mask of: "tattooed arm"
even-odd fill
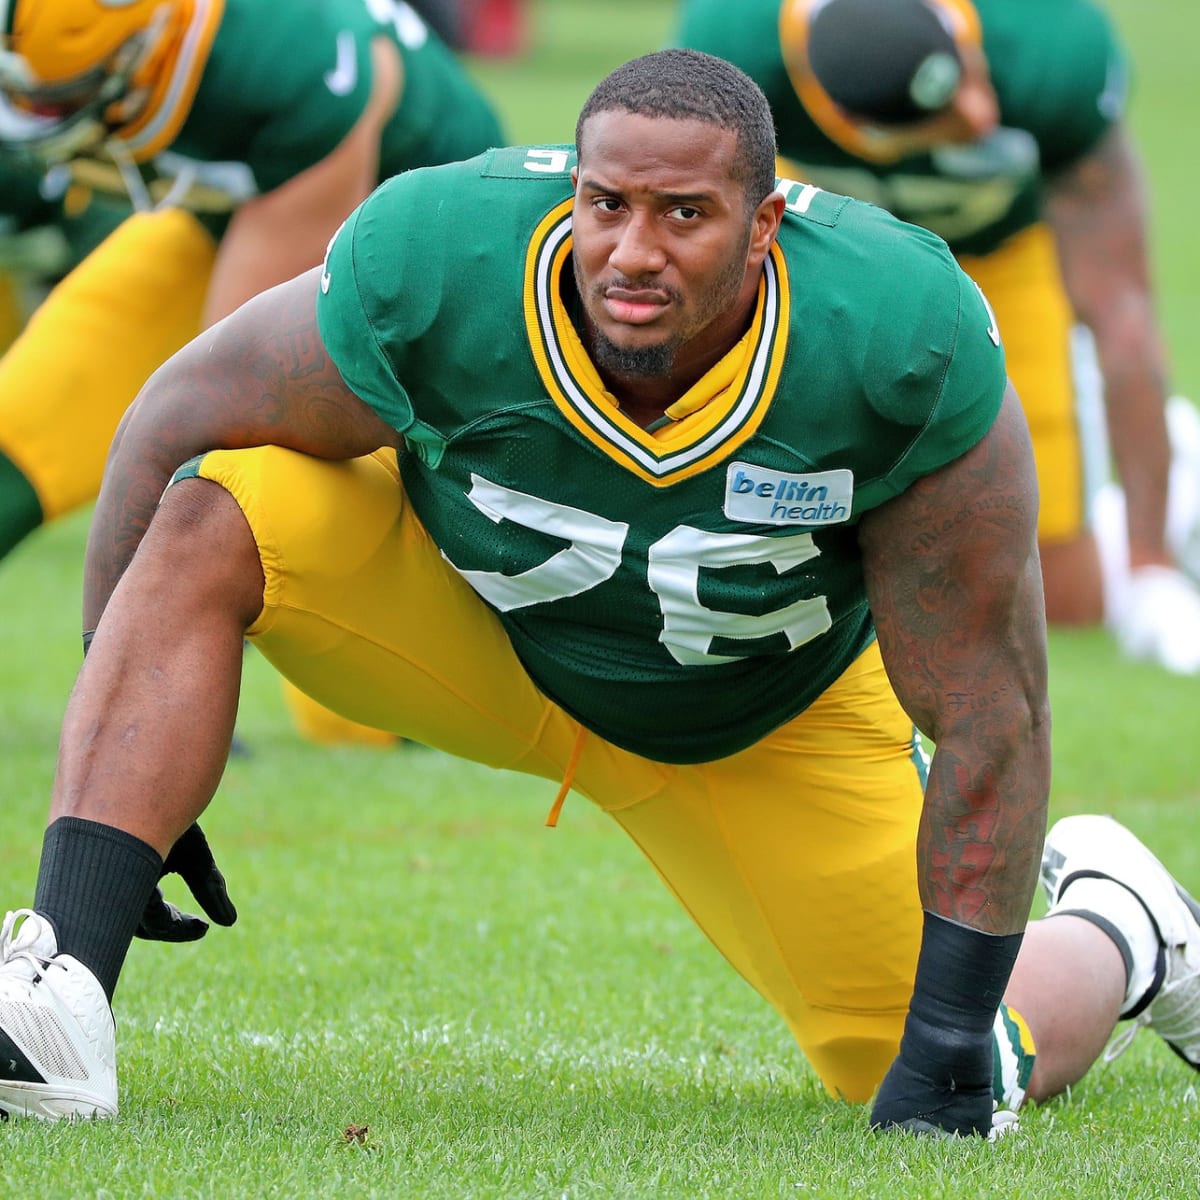
[[[113,441],[87,545],[84,592],[84,628],[94,629],[117,583],[146,532],[168,480],[181,464],[202,451],[275,444],[327,459],[355,458],[385,445],[399,446],[400,436],[347,388],[324,350],[316,325],[315,305],[320,267],[253,299],[174,356],[151,377],[124,418]]]
[[[1012,933],[1023,929],[1035,885],[1045,823],[1049,778],[1049,739],[1045,631],[1035,532],[1037,491],[1027,428],[1011,387],[994,427],[974,449],[864,519],[860,532],[868,589],[884,661],[897,696],[918,727],[936,743],[919,839],[918,882],[926,910],[990,933]]]
[[[865,518],[860,529],[867,584],[884,661],[899,699],[918,727],[936,743],[918,836],[917,875],[925,917],[913,991],[899,1052],[876,1094],[871,1124],[935,1134],[989,1134],[993,1118],[992,1024],[1016,959],[1034,890],[1045,828],[1049,780],[1049,727],[1044,610],[1036,542],[1036,483],[1028,430],[1011,386],[993,428],[975,448]]]

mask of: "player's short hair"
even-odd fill
[[[576,124],[575,145],[582,152],[582,131],[589,118],[601,112],[618,110],[645,116],[681,120],[699,120],[733,132],[738,143],[730,174],[743,185],[750,212],[775,188],[776,137],[772,113],[763,91],[744,72],[725,60],[691,49],[666,49],[639,57],[618,68],[601,81],[584,104]]]
[[[807,54],[814,76],[834,102],[851,114],[884,125],[913,123],[944,109],[954,97],[961,79],[962,63],[955,36],[938,4],[921,0],[825,0],[811,9],[807,37]]]

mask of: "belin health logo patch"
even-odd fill
[[[728,465],[724,507],[724,513],[730,520],[758,524],[821,526],[845,522],[850,518],[853,494],[853,473],[846,469],[800,474],[780,472],[741,462],[734,462]]]

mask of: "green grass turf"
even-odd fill
[[[1064,1100],[1027,1114],[1022,1135],[997,1146],[870,1137],[862,1111],[826,1098],[773,1013],[720,961],[620,834],[578,797],[570,798],[557,831],[541,827],[554,785],[495,773],[427,751],[318,751],[293,737],[270,668],[250,655],[240,728],[254,756],[232,762],[205,822],[243,916],[192,948],[134,944],[116,999],[123,1113],[115,1123],[68,1126],[13,1122],[0,1128],[0,1196],[125,1197],[947,1197],[1183,1198],[1199,1196],[1200,1116],[1195,1077],[1148,1033]],[[1200,684],[1121,665],[1103,635],[1055,633],[1050,644],[1056,742],[1053,813],[1108,810],[1136,826],[1185,882],[1200,888]],[[4,565],[0,583],[0,774],[4,799],[0,867],[6,907],[31,899],[61,713],[77,664],[82,515],[42,532]],[[1192,224],[1194,158],[1181,147],[1195,100],[1192,9],[1175,0],[1139,7],[1124,0],[1115,8],[1140,58],[1135,125],[1144,143],[1154,189],[1162,298],[1181,385],[1200,393],[1200,352],[1185,323],[1195,314],[1198,237]],[[602,72],[663,39],[669,10],[648,0],[545,0],[538,8],[538,46],[523,64],[478,64],[520,140],[570,140],[575,108]],[[362,1142],[343,1136],[348,1126],[368,1127]]]

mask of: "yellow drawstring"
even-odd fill
[[[575,773],[582,751],[583,745],[587,735],[587,729],[581,725],[574,743],[573,748],[567,763],[564,779],[547,816],[545,823],[546,827],[555,827],[567,795],[571,789]]]

